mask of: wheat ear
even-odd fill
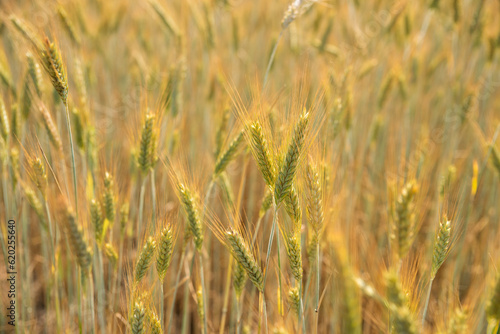
[[[274,193],[276,204],[279,204],[289,192],[296,173],[301,154],[303,149],[305,136],[310,113],[304,112],[300,117],[295,127],[291,142],[288,148],[285,160],[278,175],[274,188]]]
[[[230,144],[226,151],[220,155],[216,163],[214,172],[214,176],[217,176],[226,169],[227,165],[234,159],[238,150],[238,148],[243,140],[243,131],[241,131]]]
[[[52,84],[59,95],[64,104],[67,105],[68,91],[68,83],[65,70],[62,61],[58,48],[46,37],[43,44],[44,48],[40,50],[41,54],[42,65],[49,76]]]
[[[103,205],[106,218],[110,224],[113,224],[115,217],[115,199],[114,195],[113,188],[114,183],[112,175],[107,172],[105,173],[104,184]]]
[[[246,244],[244,240],[238,232],[233,230],[225,232],[227,242],[233,255],[238,262],[245,270],[249,278],[257,289],[261,292],[263,292],[263,275],[262,271],[258,265],[253,255]]]
[[[133,311],[132,312],[131,319],[129,320],[132,334],[145,334],[146,328],[145,324],[146,310],[142,301],[141,301],[134,303]]]
[[[154,130],[155,114],[147,114],[142,130],[138,159],[138,164],[140,168],[143,173],[147,173],[155,164],[157,159],[156,152],[156,135]]]
[[[146,274],[149,269],[153,259],[154,253],[156,246],[156,244],[153,238],[149,237],[144,246],[140,254],[135,268],[134,281],[136,284],[139,283]]]
[[[151,334],[159,334],[163,333],[163,332],[160,320],[156,314],[153,310],[149,310],[147,313],[148,322],[148,326]]]
[[[267,140],[264,136],[263,130],[259,122],[257,121],[248,126],[246,130],[248,134],[249,144],[254,157],[267,185],[270,187],[274,186],[275,175],[275,171],[272,156],[268,146]]]
[[[161,282],[163,282],[168,268],[171,263],[174,243],[173,231],[170,225],[168,225],[162,229],[157,243],[156,267],[158,276]]]
[[[6,109],[3,99],[0,96],[0,133],[4,141],[5,141],[6,143],[10,133],[10,127]]]
[[[414,215],[413,213],[414,201],[417,191],[417,187],[415,181],[409,181],[403,188],[395,204],[395,231],[396,235],[394,236],[397,240],[398,248],[398,254],[400,259],[404,258],[410,249],[413,238],[413,225]]]
[[[188,220],[189,231],[194,238],[195,245],[197,250],[201,250],[203,242],[203,227],[200,218],[199,209],[194,196],[190,189],[188,189],[184,184],[179,184],[178,187],[182,204]]]
[[[70,247],[77,260],[77,262],[83,272],[86,273],[90,266],[92,257],[90,250],[90,248],[85,241],[83,237],[83,233],[81,229],[78,225],[75,214],[73,213],[72,209],[68,208],[66,212],[66,224],[65,224],[67,235],[69,239]]]

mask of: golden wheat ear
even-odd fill
[[[56,45],[49,40],[46,36],[43,43],[43,48],[39,50],[40,54],[40,58],[43,66],[50,79],[51,82],[54,88],[58,93],[61,99],[66,106],[69,92],[68,83],[65,70],[59,50]]]

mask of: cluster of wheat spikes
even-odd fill
[[[492,0],[408,1],[261,0],[249,1],[207,0],[148,1],[56,0],[0,1],[0,247],[3,260],[0,283],[0,333],[381,333],[500,334],[500,2]],[[7,220],[16,221],[16,294],[8,295],[9,233]],[[10,326],[5,310],[15,301],[16,327]]]

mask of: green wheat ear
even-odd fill
[[[47,131],[47,134],[51,143],[58,151],[62,151],[62,141],[60,137],[59,133],[54,123],[51,115],[47,108],[42,104],[39,105],[39,110],[42,116],[44,125]]]
[[[415,204],[414,201],[418,189],[415,181],[409,181],[403,188],[395,204],[395,234],[392,236],[397,239],[398,249],[398,254],[400,259],[404,258],[408,252],[413,241],[414,217],[413,209]]]
[[[300,230],[302,216],[302,212],[298,196],[294,186],[292,185],[290,192],[286,195],[284,200],[285,204],[285,208],[288,214],[292,218],[294,225],[294,230]]]
[[[431,280],[436,276],[437,272],[445,260],[449,250],[450,245],[451,223],[445,215],[439,225],[439,228],[434,245],[432,262],[431,275]]]
[[[230,144],[227,150],[219,156],[215,166],[214,175],[215,176],[217,176],[226,169],[227,166],[235,157],[241,142],[243,141],[243,132],[242,130]]]
[[[72,209],[67,209],[66,216],[66,225],[65,223],[67,237],[69,238],[70,247],[77,260],[78,264],[84,273],[86,273],[90,266],[92,257],[90,249],[85,241],[83,237],[83,233],[81,229],[78,225],[75,214],[73,213]]]
[[[135,268],[134,281],[135,283],[139,283],[146,274],[149,269],[153,259],[154,253],[156,246],[156,244],[153,238],[149,237],[144,246],[141,252]]]
[[[4,141],[7,141],[8,138],[10,133],[10,127],[6,109],[3,99],[0,96],[0,133]]]
[[[497,279],[488,303],[486,310],[486,312],[489,318],[493,319],[496,321],[500,321],[500,275],[497,275]]]
[[[407,307],[402,307],[397,309],[394,315],[394,319],[393,324],[394,333],[399,334],[417,334],[417,328],[414,317],[409,308]]]
[[[300,117],[295,127],[291,142],[288,148],[286,156],[274,186],[274,192],[276,203],[279,204],[289,192],[291,188],[293,180],[295,176],[300,158],[303,149],[306,131],[309,119],[309,113],[304,112]]]
[[[407,303],[407,299],[403,292],[397,273],[394,271],[389,271],[384,275],[386,285],[387,295],[387,301],[397,307],[404,307]]]
[[[103,218],[100,203],[94,199],[92,199],[90,205],[90,209],[91,221],[94,228],[95,234],[95,238],[97,242],[97,243],[101,243],[103,236],[104,219]]]
[[[141,301],[134,303],[134,305],[131,316],[131,319],[129,320],[131,328],[131,332],[134,334],[145,334],[146,327],[145,325],[146,309],[142,301]]]
[[[245,268],[244,268],[237,260],[235,264],[236,266],[233,272],[233,284],[234,288],[237,298],[239,298],[245,286],[246,280],[247,282],[247,277]]]
[[[266,190],[266,192],[262,201],[261,206],[259,212],[259,217],[263,217],[265,214],[271,207],[273,203],[273,194],[270,190]]]
[[[200,219],[200,215],[198,206],[195,197],[191,191],[184,184],[179,184],[178,187],[183,208],[187,216],[190,235],[194,236],[195,247],[196,245],[197,250],[201,250],[204,238],[203,233],[203,227]]]
[[[120,234],[123,236],[125,234],[129,220],[129,205],[128,203],[124,203],[121,207],[120,212]]]
[[[288,298],[291,308],[297,316],[299,315],[300,307],[300,296],[299,291],[297,287],[291,287],[288,293]]]
[[[500,154],[494,145],[490,145],[491,153],[491,161],[493,166],[497,172],[500,177]]]
[[[149,310],[147,313],[148,322],[148,326],[151,334],[159,334],[163,333],[161,322],[157,315],[156,314],[153,310]]]
[[[225,233],[228,245],[233,255],[238,262],[245,270],[249,279],[250,279],[256,288],[261,292],[263,292],[263,275],[262,271],[258,265],[252,253],[249,249],[244,240],[238,232],[232,230]]]
[[[47,224],[43,206],[39,199],[35,193],[35,191],[27,186],[23,186],[24,195],[32,208],[35,212],[40,222],[40,223],[44,229],[47,229]]]
[[[269,149],[267,141],[264,135],[262,127],[258,121],[256,121],[248,126],[246,129],[247,134],[252,153],[263,176],[266,183],[269,187],[273,187],[275,180],[275,172],[274,165],[271,153]]]
[[[104,186],[103,203],[105,215],[108,220],[110,224],[113,224],[115,217],[115,200],[114,196],[113,187],[114,183],[113,178],[110,173],[106,172],[104,180]]]
[[[138,164],[140,168],[143,173],[147,173],[149,169],[153,168],[157,160],[156,149],[157,144],[156,143],[157,139],[154,130],[155,114],[147,114],[145,122],[142,129],[141,136],[139,152],[137,159]]]
[[[464,334],[468,333],[468,329],[467,325],[468,317],[469,319],[467,312],[457,307],[454,311],[452,316],[450,318],[449,325],[449,329],[448,333],[451,334]]]
[[[112,244],[108,243],[107,242],[104,246],[103,251],[104,249],[104,255],[109,259],[110,263],[114,266],[117,264],[118,260],[118,254]]]
[[[319,242],[320,234],[323,228],[324,215],[323,214],[322,195],[322,191],[319,174],[316,166],[311,160],[306,167],[306,172],[305,176],[306,182],[306,211],[307,221],[312,230],[311,243],[311,247],[314,249],[318,242]]]
[[[47,176],[43,162],[38,158],[36,158],[31,162],[31,166],[33,173],[33,180],[37,188],[39,189],[45,199],[46,194],[46,190],[48,183]]]
[[[171,226],[167,226],[163,228],[160,234],[159,239],[157,242],[158,247],[157,250],[156,267],[159,278],[162,283],[163,281],[167,270],[171,262],[173,250],[174,243],[173,232]]]
[[[300,231],[297,231],[287,237],[286,243],[286,247],[287,253],[290,263],[290,267],[293,275],[296,281],[300,282],[302,279],[302,268],[301,245],[301,240]]]

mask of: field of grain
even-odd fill
[[[5,0],[0,2],[0,249],[0,333],[397,333],[500,334],[500,2],[492,0],[319,0],[145,0]]]

